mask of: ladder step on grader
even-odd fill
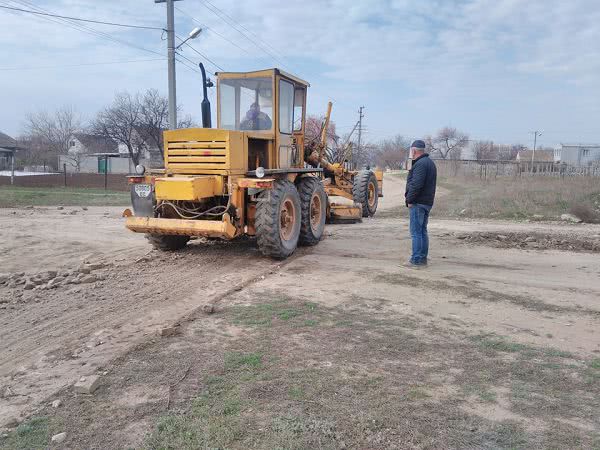
[[[316,245],[322,237],[326,221],[356,221],[374,215],[382,192],[383,172],[367,170],[354,171],[347,169],[344,162],[331,162],[326,159],[327,131],[332,106],[330,102],[319,141],[305,143],[305,125],[307,82],[276,68],[254,72],[217,74],[217,128],[211,128],[210,108],[206,94],[207,81],[203,70],[204,95],[202,114],[203,128],[176,129],[163,132],[164,169],[147,171],[143,166],[136,166],[136,173],[128,176],[133,210],[125,210],[126,227],[135,232],[144,233],[155,247],[162,250],[177,250],[183,248],[192,237],[218,238],[228,240],[244,235],[255,236],[258,247],[264,255],[279,259],[289,257],[299,245]]]

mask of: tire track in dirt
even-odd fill
[[[204,305],[277,270],[282,263],[261,257],[252,241],[242,240],[238,242],[191,245],[184,252],[176,254],[152,253],[149,261],[114,266],[106,271],[106,280],[94,285],[67,287],[45,292],[39,302],[17,303],[13,309],[1,311],[3,322],[0,338],[3,344],[0,354],[0,387],[12,393],[4,400],[7,405],[0,412],[0,425],[27,412],[54,392],[76,381],[80,376],[91,373],[137,344],[153,337],[159,329],[182,319]]]

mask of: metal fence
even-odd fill
[[[479,178],[486,179],[500,177],[517,177],[538,176],[561,177],[600,177],[600,166],[580,167],[571,166],[564,164],[558,164],[551,162],[521,162],[517,161],[453,160],[435,160],[435,163],[441,176],[451,177],[462,176],[478,176]]]

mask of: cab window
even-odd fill
[[[264,77],[232,79],[221,79],[219,88],[220,102],[220,128],[241,131],[266,131],[272,129],[273,105],[272,79]]]
[[[279,87],[279,132],[285,134],[291,134],[293,129],[294,101],[294,85],[288,81],[280,80]]]
[[[303,88],[299,88],[295,90],[294,103],[294,126],[293,131],[301,131],[303,126],[303,121],[305,94],[306,90]]]

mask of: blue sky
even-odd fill
[[[192,44],[225,70],[240,71],[278,66],[310,81],[309,112],[324,113],[328,99],[334,101],[333,117],[342,132],[350,130],[356,120],[358,107],[365,106],[366,139],[374,141],[397,134],[415,139],[447,125],[458,127],[475,139],[490,139],[500,143],[531,143],[531,130],[543,130],[541,145],[555,145],[561,142],[599,142],[600,134],[600,3],[596,0],[377,0],[366,1],[330,0],[281,1],[277,0],[184,0],[176,3],[177,31],[182,36],[199,23],[209,28]],[[3,49],[0,61],[0,130],[15,135],[21,132],[26,112],[54,109],[66,103],[73,106],[89,119],[120,90],[135,92],[154,87],[166,93],[166,46],[159,31],[126,29],[88,24],[88,33],[47,19],[0,10],[0,43]],[[165,7],[150,0],[0,0],[0,6],[38,7],[57,14],[162,27],[165,21]],[[201,93],[198,74],[178,64],[178,100],[184,111],[198,118]],[[130,63],[73,67],[67,66],[117,61],[138,61]],[[187,48],[182,55],[195,62],[201,57]],[[109,34],[100,36],[89,33],[90,29]]]

